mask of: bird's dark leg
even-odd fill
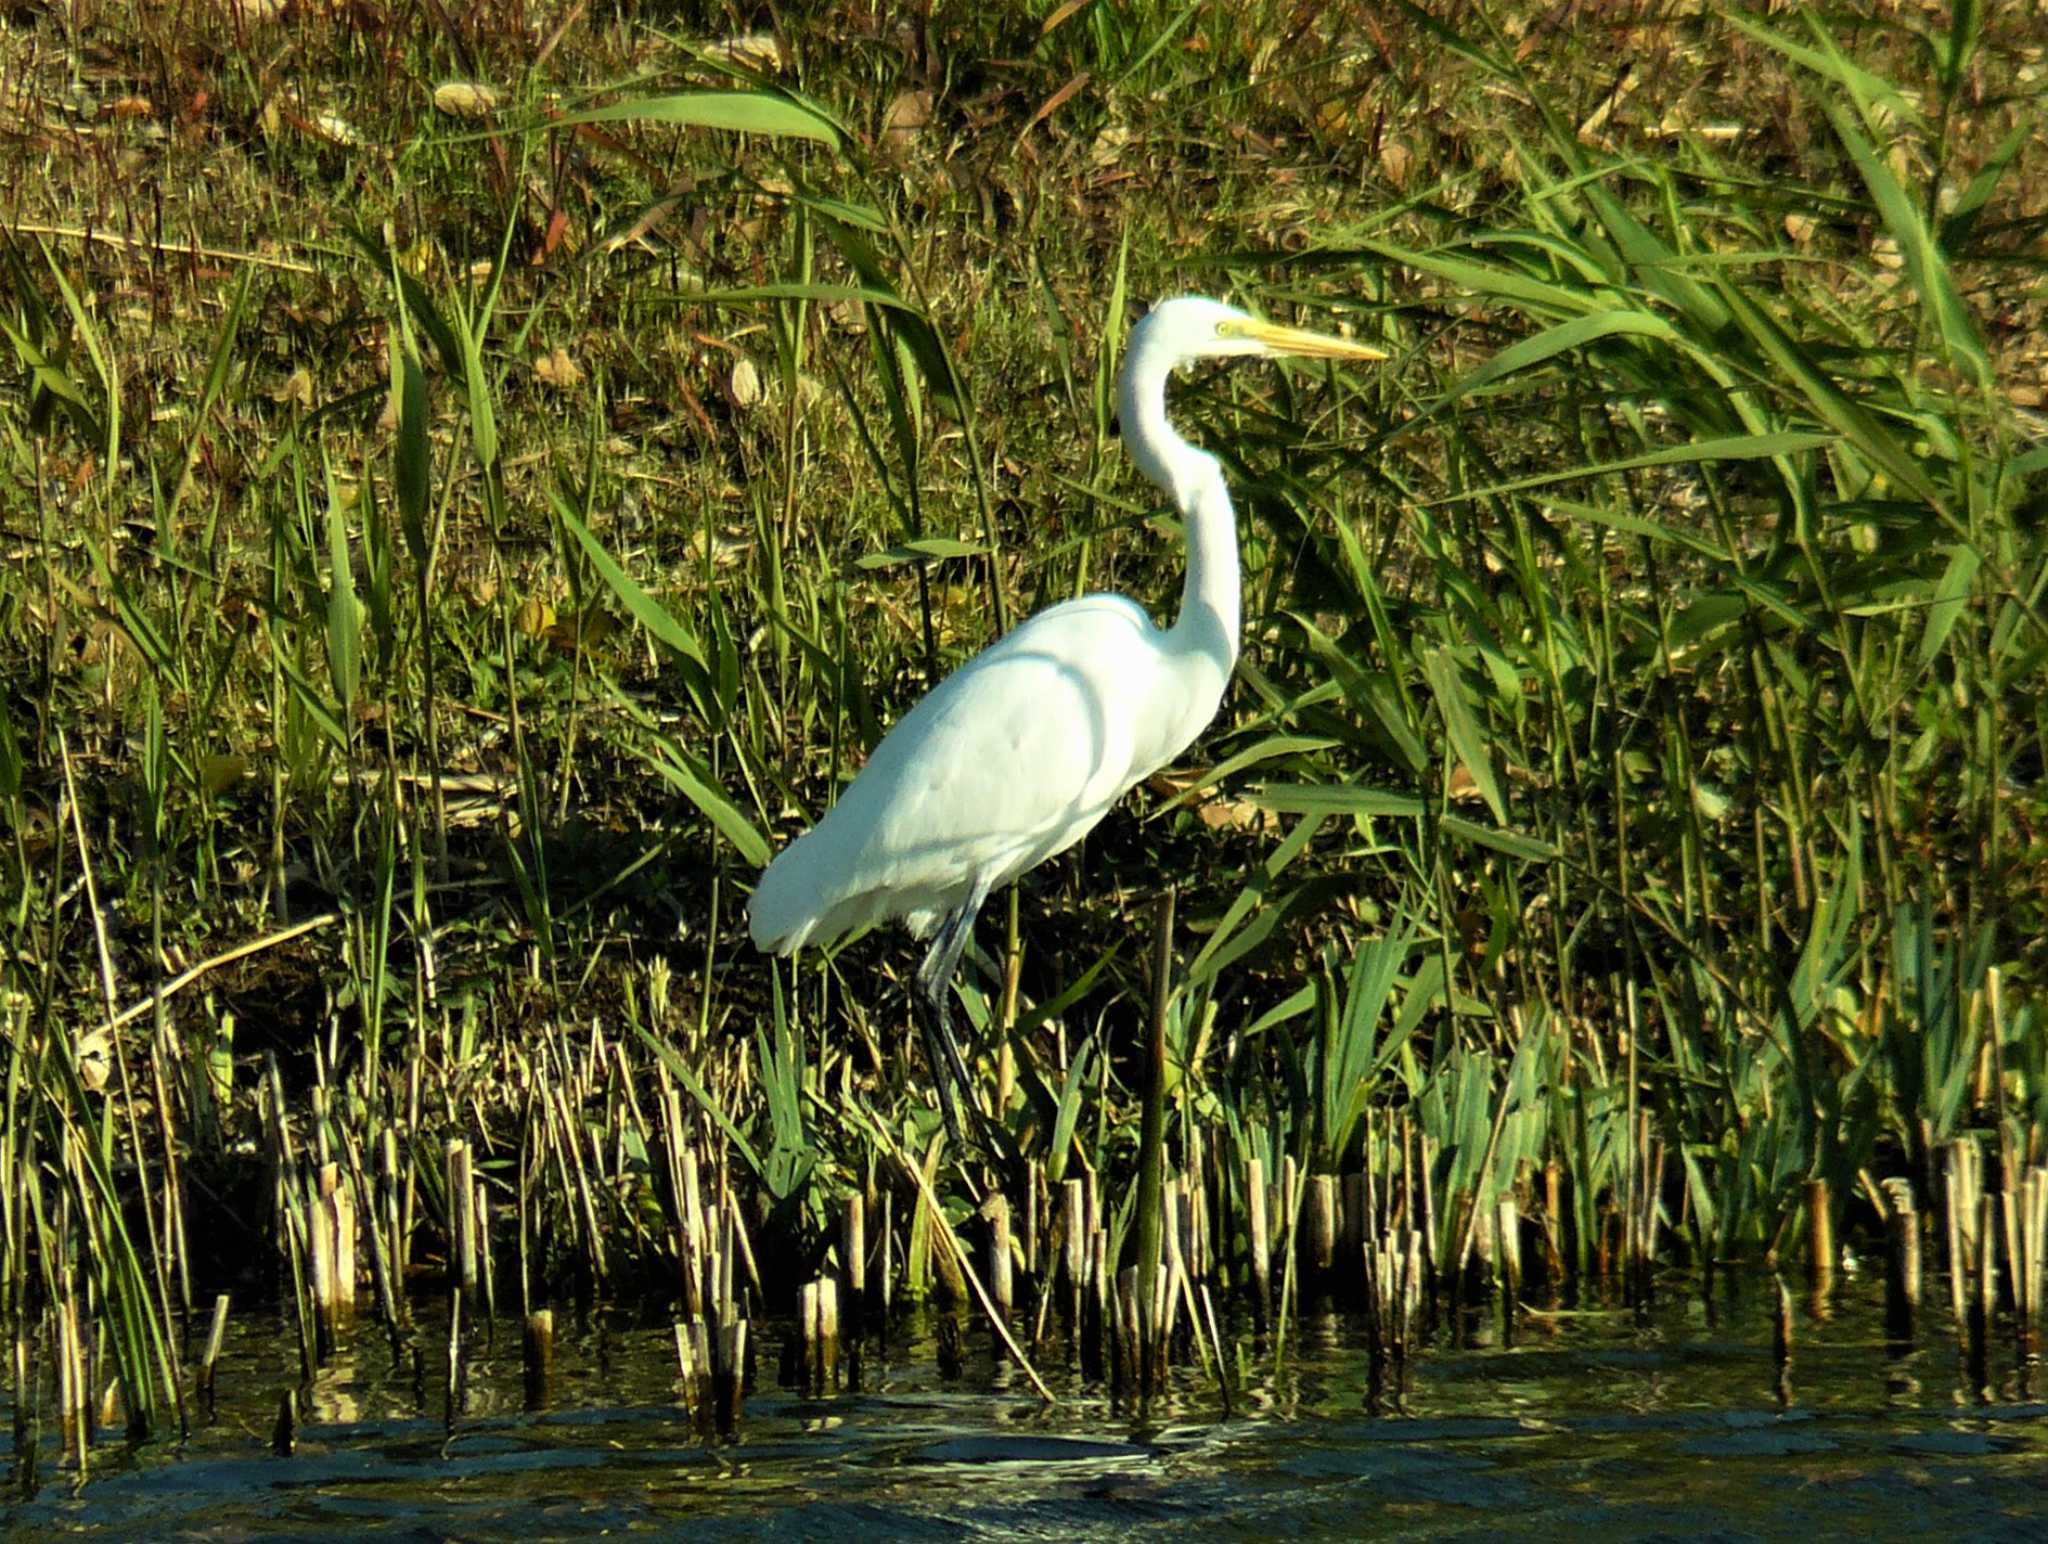
[[[983,1147],[989,1147],[988,1131],[978,1104],[974,1101],[968,1068],[952,1028],[950,994],[953,977],[987,893],[987,885],[977,882],[965,901],[945,918],[916,974],[914,999],[919,1006],[927,1053],[947,1126],[957,1145],[965,1145],[956,1099],[964,1099]]]

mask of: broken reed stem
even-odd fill
[[[988,1228],[988,1252],[987,1275],[991,1295],[999,1312],[1007,1317],[1013,1310],[1013,1291],[1010,1216],[1008,1201],[999,1191],[992,1191],[984,1205]]]
[[[485,1313],[487,1325],[494,1323],[496,1315],[495,1286],[490,1229],[491,1207],[485,1185],[480,1179],[473,1187],[474,1251],[479,1261]]]
[[[1787,1406],[1793,1401],[1790,1378],[1794,1333],[1794,1313],[1792,1296],[1782,1276],[1774,1273],[1775,1297],[1773,1353],[1775,1367],[1777,1396],[1781,1406]]]
[[[710,1249],[701,1194],[698,1160],[694,1149],[684,1146],[680,1160],[681,1189],[680,1202],[682,1209],[680,1256],[685,1290],[685,1306],[692,1316],[703,1315],[716,1300],[715,1273],[710,1267]],[[681,1132],[680,1117],[677,1113],[676,1130]]]
[[[1970,1296],[1967,1325],[1967,1365],[1972,1388],[1982,1396],[1989,1391],[1988,1344],[1997,1306],[1998,1244],[1998,1203],[1995,1197],[1987,1193],[1980,1196],[1976,1242],[1975,1279],[1976,1291]]]
[[[296,1388],[286,1388],[280,1392],[276,1417],[273,1427],[271,1444],[274,1457],[289,1458],[295,1452],[298,1423],[298,1394]]]
[[[1805,1190],[1808,1226],[1808,1264],[1810,1289],[1818,1296],[1825,1296],[1832,1284],[1836,1259],[1829,1186],[1825,1178],[1814,1178],[1806,1181]]]
[[[1264,1161],[1255,1155],[1247,1158],[1245,1187],[1247,1208],[1249,1261],[1255,1325],[1263,1331],[1272,1313],[1271,1288],[1271,1262],[1269,1246],[1267,1208],[1267,1187]]]
[[[1152,976],[1153,994],[1141,1121],[1137,1207],[1135,1225],[1136,1255],[1135,1303],[1143,1316],[1134,1327],[1142,1345],[1148,1347],[1161,1326],[1152,1318],[1160,1262],[1164,1168],[1164,1106],[1166,1071],[1166,1038],[1169,1001],[1175,892],[1170,886],[1160,898],[1156,909]],[[1149,1377],[1151,1357],[1141,1352],[1142,1376]]]
[[[857,1338],[864,1320],[866,1293],[865,1262],[866,1250],[865,1197],[856,1189],[847,1195],[843,1206],[841,1237],[841,1265],[847,1316]]]
[[[1911,1182],[1900,1177],[1884,1180],[1882,1190],[1886,1203],[1887,1269],[1886,1322],[1888,1338],[1898,1345],[1913,1343],[1922,1284],[1918,1221]]]
[[[794,1341],[784,1341],[783,1381],[808,1394],[821,1394],[838,1386],[840,1361],[840,1328],[839,1285],[837,1277],[825,1275],[799,1287],[797,1305],[797,1335]]]
[[[522,1345],[525,1408],[530,1411],[545,1408],[553,1369],[554,1347],[554,1317],[552,1309],[540,1309],[529,1314],[525,1322]],[[679,1323],[677,1328],[680,1335],[682,1327]]]
[[[464,1363],[462,1340],[464,1294],[459,1287],[450,1292],[448,1333],[446,1346],[444,1426],[452,1431],[463,1405]]]
[[[210,1421],[214,1416],[216,1404],[216,1367],[222,1347],[230,1309],[230,1296],[225,1292],[216,1296],[209,1330],[201,1363],[199,1379],[199,1393],[205,1416]]]
[[[1098,1226],[1089,1232],[1082,1292],[1078,1351],[1083,1378],[1092,1381],[1100,1381],[1108,1375],[1108,1340],[1113,1330],[1107,1230]]]
[[[452,1287],[473,1298],[477,1285],[477,1259],[474,1214],[475,1186],[468,1143],[460,1138],[449,1138],[444,1145],[445,1192],[448,1218],[448,1262]]]
[[[1058,1403],[1012,1335],[992,1299],[975,1272],[921,1166],[904,1153],[888,1128],[863,1109],[848,1113],[911,1181],[928,1211],[931,1235],[940,1243],[940,1254],[952,1261],[966,1285],[972,1290],[1000,1342],[1046,1405]]]
[[[1963,1138],[1947,1144],[1944,1171],[1944,1204],[1952,1307],[1959,1334],[1966,1336],[1970,1307],[1968,1287],[1976,1253],[1976,1232],[1982,1181],[1981,1150],[1973,1139]]]
[[[797,1334],[794,1357],[789,1342],[785,1341],[782,1363],[781,1379],[785,1386],[792,1385],[807,1393],[823,1386],[818,1370],[823,1362],[820,1351],[819,1284],[816,1280],[800,1285],[797,1297]]]
[[[1067,1179],[1062,1182],[1062,1241],[1063,1265],[1069,1298],[1069,1338],[1079,1338],[1084,1309],[1083,1300],[1089,1277],[1090,1242],[1087,1228],[1085,1188],[1080,1179]]]
[[[886,1326],[893,1306],[893,1292],[895,1271],[893,1215],[893,1191],[885,1188],[882,1194],[882,1233],[879,1265],[880,1287],[880,1322]]]
[[[686,1411],[699,1431],[707,1435],[716,1429],[717,1420],[714,1408],[713,1344],[703,1317],[692,1314],[687,1320],[677,1320],[674,1326],[679,1390]]]
[[[1311,1176],[1308,1184],[1307,1207],[1309,1216],[1307,1234],[1310,1253],[1304,1284],[1308,1297],[1320,1301],[1330,1293],[1336,1258],[1338,1227],[1336,1178],[1325,1173]]]
[[[1495,1109],[1485,1151],[1476,1174],[1481,1177],[1476,1183],[1482,1186],[1493,1171],[1510,1102],[1504,1090],[1495,1096]],[[1457,1254],[1453,1263],[1453,1292],[1462,1279],[1475,1241],[1481,1214],[1475,1190],[1474,1203],[1466,1218]],[[1510,1018],[1515,1030],[1515,1052],[1505,1066],[1512,1067],[1519,1062],[1527,1025],[1519,1008],[1511,1008]],[[1629,1092],[1631,1113],[1633,1110],[1634,1090],[1632,1082]]]
[[[2035,1166],[2029,1170],[2022,1182],[2020,1194],[2021,1226],[2019,1232],[2021,1259],[2015,1270],[2019,1313],[2023,1333],[2030,1349],[2038,1330],[2043,1307],[2044,1275],[2048,1275],[2048,1166]]]
[[[714,1422],[720,1434],[729,1437],[735,1433],[743,1414],[745,1390],[745,1368],[748,1338],[748,1321],[736,1318],[718,1325],[717,1354],[713,1372]]]
[[[1503,1319],[1508,1339],[1512,1342],[1515,1316],[1522,1288],[1523,1268],[1518,1204],[1512,1196],[1505,1196],[1497,1203],[1497,1223],[1498,1245],[1496,1259],[1501,1291]]]

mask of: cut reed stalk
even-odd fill
[[[1085,1188],[1079,1179],[1068,1179],[1062,1182],[1062,1207],[1061,1230],[1064,1279],[1068,1295],[1068,1321],[1070,1339],[1080,1336],[1084,1294],[1088,1280],[1089,1240],[1086,1227]]]
[[[1916,1323],[1922,1287],[1919,1227],[1911,1182],[1900,1177],[1885,1180],[1882,1189],[1887,1202],[1886,1221],[1887,1259],[1886,1325],[1888,1338],[1897,1346],[1910,1346],[1916,1337]]]
[[[1997,1310],[1999,1252],[1998,1199],[1989,1193],[1979,1196],[1979,1207],[1974,1278],[1975,1289],[1969,1301],[1966,1358],[1971,1390],[1978,1398],[1990,1398],[1989,1348],[1990,1334]]]
[[[230,1306],[230,1294],[222,1293],[216,1296],[200,1367],[198,1391],[204,1417],[209,1422],[214,1418],[216,1409],[216,1372],[227,1326]]]
[[[1791,1371],[1794,1341],[1794,1311],[1792,1295],[1782,1276],[1774,1273],[1775,1296],[1773,1330],[1773,1352],[1776,1396],[1781,1407],[1792,1404]]]
[[[866,1251],[865,1198],[859,1190],[848,1192],[843,1202],[840,1247],[842,1277],[847,1317],[855,1339],[859,1338],[866,1314]]]
[[[1824,1301],[1832,1287],[1835,1271],[1835,1244],[1829,1185],[1825,1178],[1811,1178],[1805,1184],[1805,1198],[1808,1226],[1808,1260],[1809,1286],[1817,1302]]]
[[[464,1408],[467,1370],[464,1340],[464,1308],[466,1295],[458,1285],[449,1294],[449,1318],[445,1349],[444,1428],[452,1432]]]
[[[2044,1284],[2048,1284],[2048,1166],[2031,1166],[2022,1182],[2020,1209],[2023,1222],[2019,1232],[2021,1261],[2015,1273],[2019,1283],[2018,1313],[2025,1355],[2031,1355],[2043,1311]]]
[[[817,1307],[819,1362],[817,1373],[817,1385],[820,1391],[839,1387],[841,1362],[839,1285],[837,1279],[828,1275],[818,1281]]]
[[[1981,1151],[1973,1139],[1960,1139],[1947,1145],[1944,1169],[1944,1216],[1953,1320],[1959,1339],[1969,1345],[1972,1308],[1970,1286],[1977,1264],[1977,1225],[1981,1196]]]
[[[1087,1259],[1081,1293],[1081,1312],[1079,1332],[1079,1359],[1083,1379],[1090,1382],[1100,1382],[1110,1375],[1107,1340],[1113,1333],[1107,1230],[1097,1226],[1089,1237]]]
[[[1014,1308],[1011,1245],[1010,1212],[1007,1199],[996,1190],[985,1201],[983,1211],[987,1224],[987,1260],[986,1271],[990,1292],[998,1312],[1007,1318]]]
[[[475,1242],[474,1246],[480,1272],[487,1336],[493,1332],[496,1315],[495,1278],[490,1219],[492,1210],[488,1192],[481,1180],[474,1183],[472,1209]]]
[[[297,1446],[299,1419],[297,1388],[286,1388],[280,1392],[271,1438],[272,1455],[281,1458],[293,1457]]]
[[[1308,1220],[1307,1231],[1308,1256],[1303,1276],[1305,1298],[1316,1303],[1326,1303],[1332,1289],[1339,1235],[1338,1190],[1335,1176],[1318,1174],[1309,1178],[1307,1201]]]
[[[745,1372],[748,1350],[748,1323],[742,1319],[730,1319],[720,1323],[717,1335],[717,1354],[713,1370],[715,1423],[720,1434],[728,1438],[736,1433],[744,1412]]]
[[[1264,1161],[1255,1155],[1247,1158],[1245,1185],[1250,1276],[1254,1322],[1262,1332],[1267,1326],[1272,1312],[1271,1285],[1271,1259],[1269,1250],[1266,1179]]]
[[[1140,1376],[1148,1380],[1143,1386],[1149,1394],[1154,1343],[1163,1331],[1152,1312],[1158,1300],[1158,1272],[1161,1258],[1163,1222],[1166,1054],[1175,896],[1169,885],[1157,903],[1152,961],[1152,1008],[1149,1023],[1139,1149],[1138,1189],[1134,1224],[1137,1279],[1133,1296],[1142,1316],[1135,1327],[1142,1351]]]
[[[478,1283],[475,1221],[474,1217],[475,1187],[468,1142],[459,1138],[448,1138],[444,1145],[444,1173],[447,1216],[447,1252],[450,1288],[474,1299]]]

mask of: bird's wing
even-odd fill
[[[751,931],[761,946],[794,949],[815,936],[821,942],[868,923],[905,915],[920,932],[965,897],[977,877],[998,884],[1078,840],[1134,781],[1156,767],[1147,727],[1167,669],[1160,634],[1137,605],[1118,597],[1090,597],[1042,612],[942,682],[892,729],[833,809],[768,867],[750,905]]]

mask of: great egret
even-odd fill
[[[1177,435],[1166,417],[1166,385],[1174,369],[1207,357],[1292,356],[1374,361],[1386,355],[1366,345],[1271,324],[1215,300],[1186,296],[1160,302],[1131,332],[1119,382],[1121,438],[1140,470],[1167,493],[1183,517],[1188,553],[1182,601],[1175,624],[1160,630],[1140,605],[1119,594],[1090,595],[1054,606],[1029,619],[940,683],[896,724],[828,814],[769,863],[748,905],[754,945],[783,955],[895,917],[932,944],[915,976],[928,1058],[948,1127],[960,1141],[955,1087],[981,1124],[950,1018],[950,984],[978,911],[990,892],[1082,839],[1128,789],[1180,754],[1214,717],[1239,652],[1240,579],[1234,514],[1219,461]]]

